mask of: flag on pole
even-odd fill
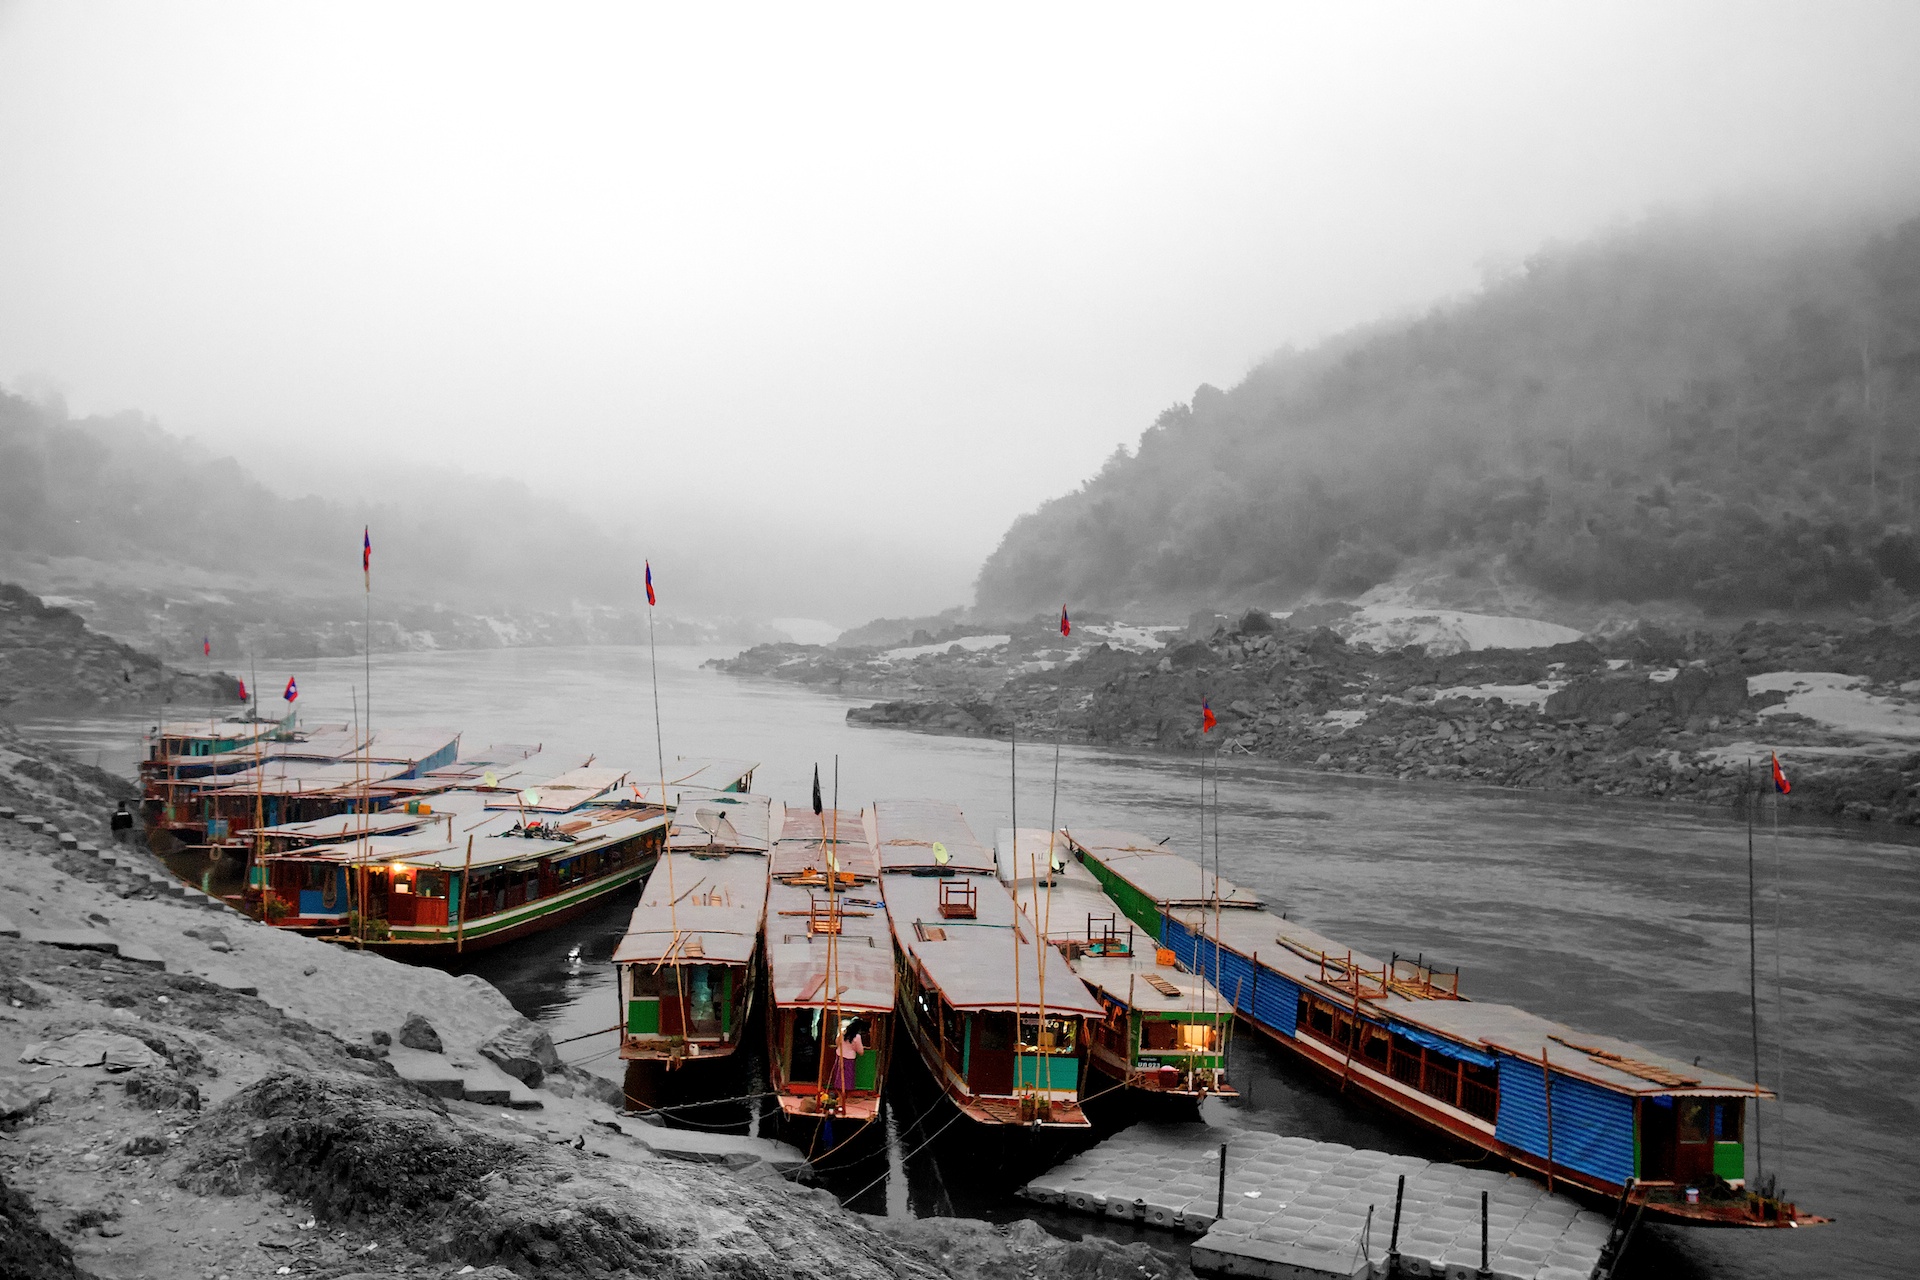
[[[295,678],[290,676],[282,696],[290,704],[296,700],[299,694]]]
[[[1211,709],[1209,700],[1203,698],[1202,733],[1211,732],[1218,723],[1215,714]]]
[[[1771,770],[1773,783],[1778,793],[1787,794],[1791,792],[1791,785],[1782,768],[1776,754],[1771,754]]]
[[[823,807],[822,792],[818,765],[816,764],[814,771],[812,798],[813,811],[818,816],[823,814]]]
[[[1060,620],[1060,631],[1063,636],[1070,636],[1071,632],[1071,625],[1066,606],[1063,605]]]
[[[245,702],[249,700],[249,693],[244,680],[237,680],[239,701]]]
[[[363,526],[363,573],[367,590],[370,590],[370,559],[371,555],[370,526]]]
[[[657,604],[649,560],[645,564],[645,587],[647,599],[650,606]]]
[[[210,636],[203,636],[203,656],[210,656]]]

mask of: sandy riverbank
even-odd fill
[[[540,1073],[540,1089],[506,1077],[481,1051],[505,1032],[540,1039],[491,985],[300,938],[161,891],[140,871],[115,866],[11,819],[0,822],[0,1115],[0,1274],[34,1277],[446,1276],[678,1275],[888,1277],[1022,1273],[1174,1276],[1169,1260],[1139,1246],[1068,1242],[1023,1224],[1011,1229],[966,1222],[890,1225],[844,1212],[827,1194],[802,1187],[744,1143],[718,1164],[661,1154],[662,1134],[614,1109],[562,1070]],[[83,841],[107,841],[101,819],[121,782],[46,755],[0,729],[0,806],[38,815]],[[416,1014],[432,1025],[440,1050],[381,1045]],[[466,1079],[467,1098],[439,1098],[404,1077]]]

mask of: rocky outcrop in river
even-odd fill
[[[994,662],[990,651],[916,657],[911,676],[918,690],[848,714],[854,723],[930,732],[1003,736],[1014,725],[1024,734],[1170,751],[1217,750],[1353,774],[1731,803],[1762,785],[1769,751],[1779,751],[1795,787],[1785,803],[1794,811],[1905,823],[1920,821],[1920,637],[1910,628],[1757,623],[1728,634],[1667,632],[1653,627],[1533,649],[1483,649],[1436,656],[1417,646],[1383,651],[1345,641],[1329,628],[1294,628],[1257,611],[1162,648],[1135,652],[1100,643],[1057,662]],[[851,688],[871,669],[855,654],[789,646],[761,674]],[[1201,701],[1210,701],[1219,725],[1202,736]]]

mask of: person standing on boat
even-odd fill
[[[118,844],[128,844],[133,826],[133,816],[128,810],[126,801],[122,799],[110,819],[110,827],[113,840]]]
[[[864,1019],[856,1018],[847,1023],[838,1046],[839,1054],[835,1084],[836,1091],[844,1095],[852,1091],[856,1077],[856,1063],[866,1047],[863,1040]]]

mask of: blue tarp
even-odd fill
[[[1495,1067],[1496,1061],[1492,1054],[1477,1048],[1470,1047],[1398,1021],[1389,1019],[1388,1024],[1390,1031],[1428,1049],[1486,1069]]]

